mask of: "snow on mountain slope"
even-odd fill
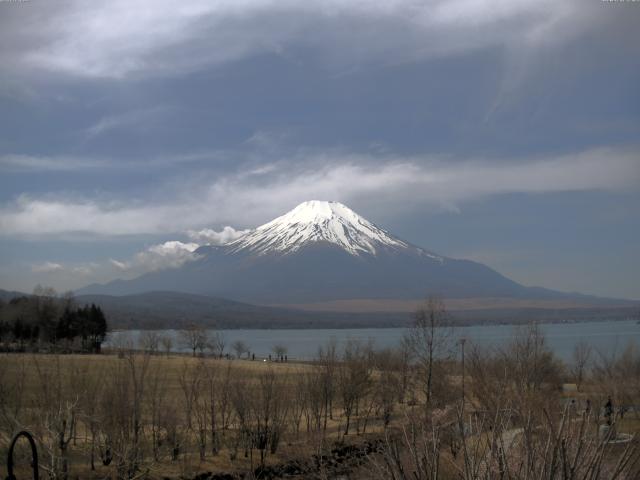
[[[352,255],[368,254],[375,255],[381,249],[411,249],[435,258],[440,258],[394,237],[359,215],[341,203],[314,200],[304,202],[285,214],[253,230],[244,236],[228,245],[229,251],[233,253],[244,251],[260,254],[272,253],[276,252],[286,254],[294,252],[306,245],[317,242],[326,242],[337,245]]]

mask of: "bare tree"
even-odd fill
[[[69,456],[68,449],[74,433],[75,424],[77,420],[79,399],[76,389],[67,388],[71,385],[64,383],[77,381],[78,377],[67,377],[59,356],[56,356],[46,362],[42,362],[34,356],[33,361],[37,374],[37,385],[39,393],[36,406],[42,415],[42,419],[38,427],[40,437],[48,459],[48,465],[42,465],[48,471],[50,478],[67,480],[69,475]]]
[[[318,361],[320,368],[320,380],[322,399],[324,406],[324,419],[323,430],[326,432],[329,417],[332,419],[333,405],[333,400],[335,396],[336,386],[336,371],[338,362],[337,345],[335,338],[333,338],[323,347],[321,346],[318,351]]]
[[[306,404],[303,410],[306,420],[306,427],[307,433],[320,431],[322,427],[322,423],[323,413],[326,412],[327,405],[323,383],[318,382],[318,376],[323,374],[316,369],[304,372],[302,376],[303,390],[304,390],[303,397]]]
[[[235,353],[237,358],[241,358],[243,354],[247,353],[247,355],[249,351],[249,347],[244,341],[240,340],[235,340],[231,346]]]
[[[286,374],[277,374],[270,368],[259,376],[257,388],[253,391],[251,406],[251,427],[252,447],[259,449],[261,465],[263,465],[267,454],[275,454],[278,448],[288,410],[288,403],[284,388],[286,381]]]
[[[193,417],[196,401],[203,382],[203,377],[201,373],[203,367],[200,361],[196,365],[184,358],[180,371],[179,382],[183,396],[183,410],[186,420],[187,429],[191,431],[193,427]]]
[[[577,390],[579,391],[584,380],[584,378],[590,359],[591,359],[592,349],[588,343],[582,341],[575,345],[573,353],[573,362],[571,368],[571,372],[576,385]]]
[[[495,416],[480,414],[473,423],[474,429],[482,435],[466,436],[464,422],[453,422],[450,427],[447,422],[430,425],[410,417],[404,422],[398,435],[387,434],[381,457],[372,457],[376,478],[403,480],[436,480],[444,477],[465,480],[490,479],[520,479],[529,478],[554,480],[605,479],[617,480],[638,478],[640,459],[640,446],[635,439],[615,449],[610,443],[611,436],[601,437],[589,427],[590,414],[576,412],[567,405],[558,415],[547,415],[545,422],[527,424],[517,429],[507,428],[511,422],[510,413],[503,411]],[[445,436],[449,430],[459,440],[460,446],[455,456],[445,455]],[[544,418],[541,405],[537,417]],[[449,473],[444,469],[445,465],[449,466]]]
[[[206,366],[204,371],[205,379],[205,387],[209,395],[205,397],[204,406],[208,411],[211,451],[213,455],[217,454],[219,449],[218,424],[220,397],[219,393],[222,387],[219,364],[210,361]],[[201,416],[206,418],[205,414]]]
[[[298,374],[300,375],[295,375],[291,393],[292,393],[290,400],[290,423],[293,427],[297,439],[299,437],[301,420],[308,407],[307,387],[304,374]]]
[[[149,384],[147,408],[151,430],[151,441],[153,458],[156,462],[160,460],[160,448],[163,442],[162,433],[163,433],[162,422],[163,412],[167,406],[168,400],[166,393],[168,374],[167,369],[162,367],[158,362],[154,362],[151,367],[147,376]]]
[[[216,332],[211,339],[207,345],[208,350],[210,351],[212,356],[219,358],[221,358],[224,356],[224,352],[226,345],[226,340],[224,336],[221,332]]]
[[[79,417],[82,421],[85,427],[85,432],[90,435],[89,458],[89,464],[91,471],[95,471],[95,464],[100,427],[101,421],[105,412],[100,411],[100,399],[103,392],[105,374],[106,372],[103,366],[99,366],[96,370],[87,368],[87,372],[82,376],[84,381],[82,387],[78,389],[80,404],[80,410]]]
[[[374,391],[372,399],[382,416],[384,429],[386,429],[389,425],[395,405],[398,400],[398,392],[402,385],[402,353],[387,349],[375,353],[373,360],[378,374],[374,381],[373,387]]]
[[[26,356],[21,355],[16,357],[15,364],[12,366],[4,357],[0,363],[0,432],[12,433],[18,430],[20,425],[24,423],[23,412],[25,409],[25,400],[27,371],[28,365]]]
[[[558,363],[547,346],[541,330],[535,324],[519,329],[510,343],[503,348],[481,350],[473,347],[468,358],[472,393],[468,398],[473,407],[471,411],[459,407],[439,410],[426,419],[412,415],[410,409],[400,424],[386,431],[382,455],[372,458],[378,477],[400,480],[434,480],[440,478],[459,478],[463,480],[532,478],[555,480],[640,478],[640,442],[630,434],[617,439],[615,423],[620,416],[611,416],[612,428],[603,431],[598,428],[599,408],[579,408],[575,402],[563,402],[558,393],[561,374]],[[640,354],[634,358],[631,351],[626,355],[602,363],[602,371],[595,374],[613,378],[619,367],[626,372],[603,388],[609,389],[619,384],[632,383],[637,390],[638,383],[634,381],[640,374]],[[618,396],[622,390],[614,390]]]
[[[210,418],[211,410],[209,402],[211,400],[211,396],[207,394],[208,373],[205,363],[202,361],[198,366],[194,375],[198,380],[192,384],[193,407],[192,407],[195,419],[196,435],[198,449],[200,460],[204,460],[206,453],[207,437],[210,424]],[[212,388],[209,384],[209,390]]]
[[[207,331],[202,327],[195,324],[191,324],[179,332],[179,337],[183,346],[192,351],[192,355],[195,357],[197,352],[206,348],[208,342]]]
[[[161,344],[164,351],[167,356],[170,354],[173,346],[173,340],[171,336],[167,335],[163,335],[160,339],[160,344]]]
[[[626,410],[625,405],[638,405],[640,401],[640,351],[635,343],[629,343],[621,354],[617,349],[607,354],[600,352],[594,363],[592,374],[597,386],[595,390],[599,403],[603,404],[605,399],[611,397],[614,403],[621,406],[621,414]],[[636,409],[636,416],[640,416]]]
[[[278,359],[284,359],[284,357],[287,353],[288,351],[287,347],[282,344],[277,344],[272,347],[272,351],[275,355],[277,360]]]
[[[131,420],[132,438],[129,451],[128,466],[128,473],[130,478],[139,470],[139,463],[142,457],[141,448],[143,429],[143,409],[145,402],[146,388],[146,376],[150,359],[148,355],[137,355],[130,353],[126,358],[130,377],[132,398],[131,411]]]
[[[438,362],[450,357],[451,351],[452,323],[442,299],[435,296],[430,296],[425,301],[416,311],[414,317],[414,322],[407,335],[406,341],[418,363],[423,381],[427,408],[431,405],[433,394],[434,371]]]
[[[247,388],[246,383],[242,381],[237,377],[234,377],[229,380],[228,386],[231,393],[230,398],[230,402],[234,410],[236,422],[235,429],[235,433],[231,448],[231,459],[233,460],[237,457],[239,448],[244,449],[244,457],[247,458],[252,451],[251,432],[251,406],[252,400],[251,396],[247,394]]]
[[[166,432],[166,442],[168,443],[170,451],[170,457],[172,461],[178,460],[182,448],[183,434],[180,428],[181,423],[177,409],[174,405],[168,404],[160,413],[159,424],[160,428]]]
[[[344,435],[348,435],[350,430],[351,421],[353,416],[358,417],[358,413],[361,400],[366,394],[370,386],[372,369],[371,361],[369,361],[370,345],[366,345],[359,341],[354,339],[350,339],[346,342],[342,362],[338,368],[338,383],[342,404],[342,408],[345,419],[345,424]]]
[[[404,403],[409,389],[411,369],[411,364],[413,356],[412,348],[406,337],[404,337],[401,342],[397,352],[400,381],[398,392],[398,400],[400,404]]]
[[[131,337],[130,332],[126,331],[120,332],[114,332],[113,338],[111,342],[115,351],[117,352],[119,358],[124,358],[124,356],[134,350],[134,343]]]
[[[228,363],[220,379],[220,382],[217,389],[217,399],[218,405],[217,410],[219,414],[219,423],[222,434],[224,436],[229,427],[232,420],[231,397],[231,384],[235,374],[235,370],[232,368],[232,364]]]
[[[146,331],[141,334],[138,340],[139,347],[147,353],[152,354],[156,354],[158,350],[160,341],[160,337],[158,333],[154,331]]]
[[[540,391],[543,386],[554,388],[559,388],[562,367],[548,346],[543,332],[536,323],[531,323],[516,330],[513,340],[502,352],[513,376],[513,381],[520,387],[520,391],[527,392]]]
[[[548,403],[554,400],[560,387],[562,374],[561,366],[548,347],[542,331],[537,325],[533,324],[517,329],[513,338],[507,345],[501,348],[484,350],[474,346],[467,356],[466,368],[469,373],[473,402],[482,409],[498,415],[501,409],[508,408],[517,410],[516,414],[521,417],[527,417],[536,412],[541,413],[543,407],[554,408]]]

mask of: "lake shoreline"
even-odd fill
[[[243,341],[257,357],[266,358],[273,353],[274,346],[279,345],[286,347],[289,358],[297,360],[307,360],[316,356],[318,348],[334,341],[340,349],[348,338],[373,343],[376,348],[394,348],[399,346],[407,331],[407,327],[389,327],[385,328],[327,328],[305,329],[298,328],[280,329],[208,329],[210,337],[218,334],[222,336],[228,349],[236,341]],[[609,355],[623,350],[630,341],[640,345],[640,326],[635,319],[630,320],[609,321],[538,323],[545,336],[549,346],[560,359],[569,360],[576,345],[581,342],[589,343],[593,348],[604,355]],[[472,345],[484,348],[500,347],[512,339],[522,325],[493,325],[457,326],[452,333],[454,341],[464,338]],[[144,337],[152,333],[171,339],[173,351],[182,352],[188,351],[182,344],[180,337],[180,329],[164,329],[160,330],[127,330],[111,331],[104,345],[105,348],[116,348],[127,345],[131,348],[137,348]]]
[[[352,324],[319,326],[315,324],[309,325],[290,326],[286,325],[244,326],[234,327],[224,326],[220,328],[206,324],[201,326],[206,329],[211,330],[217,329],[226,331],[241,330],[345,330],[370,329],[386,329],[409,328],[413,322],[409,318],[405,324],[400,323],[387,325],[382,325],[375,323]],[[501,321],[467,322],[457,323],[454,319],[451,326],[458,327],[507,326],[517,327],[533,323],[541,325],[576,324],[597,323],[608,322],[612,323],[625,322],[635,322],[640,326],[640,318],[629,316],[628,317],[597,319],[591,318],[577,319],[539,320]],[[171,330],[178,331],[184,327],[177,326],[173,328],[154,328],[150,327],[146,328],[142,327],[136,328],[112,328],[109,332],[146,331]]]

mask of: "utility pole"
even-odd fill
[[[466,337],[465,339],[464,337],[460,339],[461,349],[461,353],[462,373],[462,407],[464,410],[465,398],[465,349]]]

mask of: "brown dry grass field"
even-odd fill
[[[151,355],[130,351],[100,355],[0,354],[0,475],[4,476],[8,444],[14,433],[25,428],[37,437],[42,478],[194,478],[201,472],[254,472],[259,465],[281,465],[292,461],[309,462],[313,455],[326,454],[338,442],[357,445],[382,439],[385,431],[400,433],[424,424],[424,372],[387,359],[387,363],[361,352],[360,356],[335,358],[334,363],[288,363],[219,359],[181,355]],[[479,449],[478,457],[490,468],[498,466],[492,455],[496,443],[505,442],[515,449],[524,446],[522,429],[514,423],[524,407],[539,416],[532,434],[544,444],[545,414],[561,424],[562,405],[574,399],[581,410],[589,398],[595,415],[587,425],[595,439],[603,418],[600,411],[611,391],[617,400],[627,398],[632,379],[604,384],[592,377],[584,381],[579,390],[568,385],[541,383],[527,391],[515,370],[509,388],[501,384],[502,367],[494,371],[489,358],[470,359],[466,372],[466,401],[462,416],[472,424],[477,412],[491,411],[493,400],[500,412],[509,400],[509,413],[502,415],[500,435],[496,436],[497,417],[493,413],[468,433],[468,449]],[[461,459],[459,440],[455,440],[456,416],[462,385],[461,366],[453,361],[438,366],[434,387],[439,392],[428,415],[430,425],[438,425],[439,465],[438,479],[460,478]],[[385,466],[387,452],[349,469],[349,478],[394,478]],[[617,432],[632,434],[640,433],[640,412],[632,412],[617,420]],[[25,443],[19,444],[18,452],[20,478],[30,478]],[[333,478],[334,470],[321,470],[310,477],[299,475],[295,478]],[[613,447],[606,452],[612,459],[623,453],[625,445]],[[579,412],[567,423],[570,427],[581,422]],[[422,430],[422,446],[434,440]],[[400,461],[412,464],[404,449]],[[562,383],[571,376],[564,371]],[[349,421],[349,435],[344,434]]]
[[[72,405],[77,410],[76,423],[68,449],[69,470],[72,478],[115,478],[114,465],[104,466],[96,453],[95,470],[91,470],[89,458],[91,432],[86,412],[103,409],[103,413],[95,413],[98,422],[103,422],[111,409],[119,406],[104,403],[112,388],[122,388],[116,384],[133,376],[143,374],[140,384],[145,390],[141,408],[143,438],[140,447],[146,457],[139,463],[146,465],[143,470],[151,478],[195,476],[199,472],[225,472],[252,471],[259,463],[259,454],[253,449],[246,457],[241,447],[234,446],[237,427],[235,419],[221,434],[219,451],[213,456],[208,445],[204,459],[198,454],[196,425],[187,428],[189,403],[194,372],[210,371],[217,377],[214,395],[224,402],[222,389],[236,390],[241,382],[244,396],[253,397],[264,375],[275,374],[278,390],[272,400],[288,404],[286,417],[291,417],[291,401],[297,394],[296,389],[306,374],[311,374],[315,367],[310,364],[198,358],[185,355],[136,355],[120,359],[116,354],[104,355],[0,354],[0,404],[3,415],[0,430],[0,465],[5,465],[10,434],[20,429],[27,429],[35,434],[39,444],[41,467],[48,451],[56,449],[55,423],[62,417],[60,410]],[[326,432],[309,431],[301,415],[299,432],[295,434],[291,418],[283,419],[286,425],[276,453],[266,455],[265,464],[276,464],[299,458],[306,458],[343,437],[344,422],[336,404],[327,423]],[[172,459],[170,449],[165,447],[157,460],[151,460],[150,424],[154,421],[151,410],[153,402],[161,403],[161,408],[175,412],[177,428],[180,432],[180,453],[177,459]],[[381,431],[380,421],[369,419],[367,429],[370,434]],[[25,451],[20,471],[27,476],[26,445],[19,445],[18,452]],[[366,437],[354,432],[351,436],[356,443]],[[202,393],[208,388],[202,384],[194,387]],[[127,402],[133,402],[132,392],[127,391]],[[129,389],[137,382],[131,381]]]

